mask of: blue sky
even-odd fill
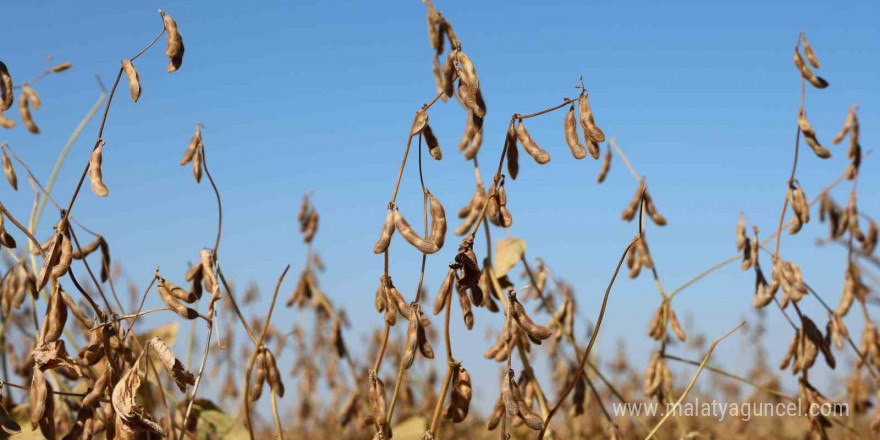
[[[212,243],[217,221],[213,196],[207,183],[195,186],[189,168],[176,165],[197,123],[202,121],[210,168],[222,192],[225,211],[221,257],[225,271],[242,286],[251,279],[261,285],[265,306],[278,273],[289,262],[297,274],[306,255],[294,220],[302,192],[312,190],[322,221],[315,245],[328,266],[321,283],[332,299],[347,308],[358,333],[382,322],[372,310],[372,297],[383,262],[370,251],[384,216],[413,112],[434,95],[424,4],[411,2],[306,2],[212,3],[18,2],[4,6],[3,59],[18,83],[40,73],[47,55],[75,64],[72,70],[35,84],[45,106],[33,115],[44,133],[36,137],[19,128],[0,133],[45,181],[66,138],[99,95],[94,74],[111,83],[120,59],[131,57],[160,31],[159,6],[177,19],[187,50],[181,71],[168,75],[161,45],[137,60],[143,91],[138,103],[131,102],[123,86],[112,108],[105,133],[104,175],[111,196],[104,200],[84,192],[73,212],[82,222],[104,233],[129,276],[142,287],[158,264],[168,278],[182,281],[185,264]],[[733,229],[741,209],[768,234],[777,220],[791,158],[800,87],[791,57],[798,30],[805,30],[823,64],[820,74],[831,82],[829,89],[807,89],[807,111],[821,141],[829,145],[850,104],[859,103],[863,148],[870,151],[876,143],[880,94],[876,86],[880,37],[876,24],[880,4],[866,0],[838,3],[808,1],[680,2],[439,2],[435,4],[451,22],[477,67],[489,111],[480,158],[485,178],[498,159],[509,114],[541,110],[577,93],[571,86],[584,75],[598,124],[619,143],[649,183],[655,202],[670,226],[649,229],[650,243],[662,282],[669,290],[735,252]],[[583,317],[594,320],[601,293],[623,247],[636,230],[618,218],[637,186],[616,156],[606,184],[596,185],[597,161],[571,159],[564,142],[561,111],[528,122],[532,135],[554,158],[542,167],[523,157],[520,178],[507,186],[514,223],[509,233],[527,240],[529,257],[543,256],[554,272],[576,287]],[[731,265],[675,298],[674,308],[712,338],[754,314],[751,308],[753,276]],[[654,346],[645,336],[647,321],[660,301],[649,276],[620,280],[613,291],[597,352],[610,359],[617,339],[624,337],[640,369]],[[425,161],[425,180],[451,215],[471,197],[473,170],[455,151],[466,115],[452,100],[431,109],[431,122],[445,152],[443,162]],[[842,284],[844,252],[813,243],[826,229],[814,219],[799,236],[783,236],[783,255],[801,265],[809,283],[835,304]],[[484,326],[499,327],[501,318],[479,309],[472,338],[457,321],[453,329],[456,355],[480,374],[493,374],[493,364],[482,360]],[[846,167],[845,147],[837,146],[827,162],[804,153],[797,175],[810,198]],[[53,194],[67,201],[98,130],[96,117],[73,148]],[[398,238],[392,248],[392,274],[397,286],[411,297],[417,281],[419,254]],[[859,186],[860,206],[869,213],[879,200],[875,157],[866,158]],[[412,160],[405,172],[398,203],[412,217],[420,208],[417,168]],[[450,236],[444,249],[429,258],[426,284],[433,297],[457,244]],[[743,372],[749,359],[735,355],[745,342],[731,339],[716,356],[720,363]],[[26,217],[33,194],[2,187],[0,197],[19,216]],[[769,343],[786,344],[791,334],[777,311],[768,310]],[[299,315],[281,308],[275,319],[281,328]],[[805,308],[819,319],[822,310],[808,297]],[[288,278],[282,294],[291,292],[296,279]],[[836,198],[845,203],[845,189]]]

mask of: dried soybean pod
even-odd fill
[[[105,368],[91,389],[82,401],[82,406],[86,408],[91,408],[100,402],[100,399],[106,390],[112,379],[112,369],[108,363],[105,363]]]
[[[603,183],[610,169],[612,157],[611,147],[606,147],[606,151],[604,157],[599,173],[597,177],[597,183]]]
[[[419,324],[417,331],[417,345],[420,352],[426,359],[434,359],[434,351],[428,340],[425,330],[425,323],[421,321],[429,322],[419,308],[418,313],[413,313],[418,316]]]
[[[383,279],[384,279],[384,275],[381,275],[379,285],[376,290],[375,295],[375,307],[376,311],[381,313],[385,310],[386,306],[386,297]]]
[[[163,19],[163,23],[167,37],[165,52],[170,61],[167,68],[168,73],[174,72],[181,66],[185,48],[175,20],[165,12],[160,9],[159,12]]]
[[[454,286],[455,276],[455,269],[451,267],[450,268],[439,290],[433,306],[433,314],[438,315],[444,308],[451,293]]]
[[[60,289],[61,297],[65,305],[76,318],[83,326],[89,329],[95,326],[94,321],[90,318],[85,313],[77,304],[70,295],[63,290],[64,289]]]
[[[789,188],[788,196],[792,209],[796,215],[797,221],[790,229],[789,232],[793,234],[797,232],[803,224],[809,223],[809,206],[804,193],[798,184],[793,183]]]
[[[815,87],[821,89],[826,88],[829,84],[826,80],[816,75],[806,64],[796,46],[794,50],[794,63],[800,72],[802,77],[811,83]]]
[[[165,288],[157,288],[160,297],[165,304],[172,310],[180,316],[186,319],[194,319],[198,316],[198,312],[181,304],[175,297],[171,295],[169,290]],[[160,281],[159,285],[161,286],[164,284]]]
[[[275,357],[270,350],[266,349],[263,359],[266,371],[266,379],[273,393],[280,398],[284,396],[285,390],[277,364]]]
[[[180,162],[181,167],[193,160],[194,156],[202,145],[201,124],[197,124],[197,128],[195,133],[192,138]]]
[[[183,301],[187,303],[193,303],[198,299],[194,293],[184,291],[181,287],[165,279],[160,278],[157,288],[164,291],[165,295],[169,295],[175,298]]]
[[[26,99],[31,107],[35,110],[39,110],[41,107],[41,101],[38,95],[35,90],[26,85],[22,85],[22,97]]]
[[[544,150],[540,148],[527,131],[524,124],[521,120],[516,128],[516,133],[518,141],[522,144],[527,153],[539,164],[547,164],[550,160],[550,155]]]
[[[588,101],[588,94],[585,89],[581,94],[578,100],[579,119],[584,133],[584,139],[589,145],[590,141],[598,143],[605,141],[605,134],[595,123],[591,108]]]
[[[803,45],[803,49],[809,63],[815,68],[820,68],[820,63],[811,45],[807,39],[805,33],[801,32],[801,38]]]
[[[194,178],[197,184],[200,183],[201,178],[202,174],[203,161],[202,150],[203,144],[200,144],[196,150],[192,158],[192,169]]]
[[[658,340],[663,337],[663,325],[662,318],[663,312],[665,308],[665,303],[659,307],[653,316],[650,322],[648,330],[648,336],[653,339]]]
[[[14,100],[13,89],[13,81],[11,76],[8,71],[7,66],[0,60],[0,111],[8,110],[12,105]]]
[[[428,28],[429,42],[432,48],[439,53],[443,53],[444,36],[440,29],[442,23],[439,14],[436,10],[431,2],[426,2],[427,10],[427,16]]]
[[[503,177],[498,187],[497,196],[497,223],[499,227],[506,228],[512,226],[512,215],[506,207],[507,203],[507,198]],[[493,206],[491,202],[489,206]]]
[[[460,364],[456,364],[453,371],[452,386],[449,402],[445,409],[443,416],[446,419],[450,420],[454,423],[460,423],[466,418],[469,408],[470,401],[472,396],[471,378],[468,372]]]
[[[667,220],[657,210],[650,195],[646,189],[644,193],[645,203],[645,208],[649,215],[649,216],[654,223],[659,226],[664,226],[667,224]]]
[[[410,134],[414,136],[419,133],[421,133],[426,126],[428,121],[429,117],[427,112],[423,110],[416,111],[416,116],[412,125]]]
[[[371,370],[369,373],[370,386],[368,396],[371,409],[371,413],[375,424],[383,429],[387,425],[386,412],[386,401],[385,388],[383,382],[377,376],[375,372]]]
[[[471,112],[467,112],[467,116],[465,130],[464,130],[462,138],[458,146],[458,151],[461,152],[465,151],[470,145],[473,138],[475,134],[476,128],[474,125],[474,116]]]
[[[564,132],[566,141],[575,159],[583,159],[586,155],[586,150],[584,146],[579,143],[577,129],[575,114],[574,105],[571,105],[567,114],[564,120]]]
[[[374,246],[373,250],[375,254],[380,254],[386,251],[390,243],[395,228],[394,221],[394,214],[392,209],[389,209],[383,223],[380,237]]]
[[[53,278],[58,278],[64,276],[69,269],[72,261],[72,247],[70,239],[64,233],[60,233],[57,238],[60,241],[59,256],[57,263],[52,269],[51,274]]]
[[[8,118],[4,115],[2,111],[0,111],[0,127],[8,129],[15,127],[16,123],[12,120]]]
[[[463,223],[458,226],[453,232],[456,235],[462,236],[469,232],[478,219],[482,211],[482,209],[486,199],[482,185],[478,184],[475,193],[470,202],[465,208],[467,208],[466,218]]]
[[[511,312],[512,316],[520,327],[537,343],[544,339],[548,338],[552,335],[552,331],[546,327],[536,324],[527,314],[524,308],[514,295],[509,295],[508,297],[512,307]]]
[[[525,423],[530,429],[537,430],[543,430],[543,420],[537,414],[536,415],[526,403],[516,382],[513,382],[511,370],[509,377],[510,385],[509,384],[511,398],[516,407],[516,413]]]
[[[32,427],[36,427],[39,423],[46,411],[47,401],[53,397],[49,393],[48,385],[45,378],[44,372],[34,367],[32,375],[32,380],[29,391],[29,396],[30,420]]]
[[[447,225],[445,211],[442,205],[434,195],[428,192],[428,196],[431,216],[432,220],[431,227],[431,232],[428,241],[432,243],[439,249],[443,247],[445,240],[445,236],[447,229]]]
[[[2,151],[2,164],[4,173],[7,180],[14,190],[17,190],[17,177],[12,164],[11,160],[7,154],[5,147]]]
[[[45,407],[43,412],[43,416],[38,423],[40,432],[45,439],[55,439],[56,437],[54,392],[50,383],[46,382],[46,393],[47,397],[45,400]]]
[[[47,283],[51,275],[61,256],[61,248],[62,244],[59,232],[55,232],[51,245],[51,249],[47,254],[43,261],[40,273],[38,277],[38,283],[35,290],[41,290]]]
[[[474,205],[474,201],[476,197],[475,193],[466,205],[462,206],[457,214],[458,219],[463,219],[467,218],[472,211]]]
[[[455,91],[454,82],[456,74],[456,59],[459,53],[457,50],[453,50],[448,54],[442,70],[444,92],[447,98],[452,97]]]
[[[50,296],[45,318],[43,322],[40,341],[44,343],[53,342],[60,338],[66,324],[68,314],[67,307],[61,294],[60,284],[55,282]]]
[[[69,69],[72,67],[72,63],[68,62],[64,62],[66,63],[61,63],[56,65],[51,68],[52,73],[59,73]]]
[[[129,83],[130,95],[134,102],[138,102],[137,101],[141,93],[141,87],[138,73],[135,68],[131,60],[121,60],[122,67],[125,73]]]
[[[100,278],[102,282],[107,282],[110,276],[111,262],[111,257],[108,244],[104,238],[100,236],[99,248],[101,252],[101,269]],[[202,295],[198,292],[196,295],[199,297]]]
[[[34,121],[30,112],[28,95],[23,91],[28,87],[23,85],[22,89],[23,95],[19,101],[19,112],[23,122],[25,126],[28,131],[34,134],[40,134],[40,130]]]
[[[808,145],[819,158],[826,159],[831,157],[830,151],[823,147],[814,136],[805,136],[805,140]]]
[[[189,282],[193,282],[199,280],[203,277],[202,265],[201,260],[190,267],[185,274],[185,280]]]
[[[668,307],[668,311],[670,324],[676,336],[680,341],[684,342],[686,339],[686,335],[681,326],[674,311],[671,307]]]
[[[90,156],[89,165],[89,173],[92,192],[99,197],[106,197],[109,193],[108,187],[104,184],[101,166],[102,164],[102,156],[103,148],[105,144],[103,139],[99,139]]]
[[[457,61],[461,67],[458,73],[461,79],[462,84],[468,87],[470,93],[475,96],[480,87],[479,80],[474,66],[468,55],[459,49],[457,57]]]
[[[497,427],[501,420],[504,414],[505,408],[504,404],[502,400],[501,396],[499,396],[487,421],[487,429],[491,431]]]
[[[519,170],[518,159],[517,137],[515,128],[514,127],[514,121],[511,121],[508,127],[505,143],[507,147],[507,165],[508,173],[512,179],[516,179]]]
[[[868,230],[865,236],[865,240],[862,244],[862,248],[864,253],[868,255],[872,254],[877,244],[878,240],[878,225],[872,218],[869,222]]]
[[[460,303],[460,307],[462,312],[463,320],[468,330],[472,330],[474,323],[474,318],[473,313],[471,307],[471,303],[466,291],[459,282],[459,286],[456,290],[459,296]]]
[[[507,416],[514,417],[518,414],[518,410],[516,402],[513,398],[513,388],[517,386],[513,379],[514,371],[509,369],[504,374],[505,376],[502,385],[502,400]]]
[[[641,200],[642,191],[644,183],[641,183],[638,188],[633,198],[621,214],[621,219],[627,221],[631,221],[634,217],[639,207]]]
[[[471,112],[472,125],[473,129],[466,147],[463,151],[463,155],[466,160],[472,160],[478,153],[483,141],[483,118]]]
[[[409,319],[412,313],[412,310],[410,306],[405,300],[402,294],[396,289],[389,276],[386,286],[387,296],[387,301],[394,302],[396,311],[405,318]]]
[[[432,59],[432,73],[434,77],[436,90],[440,97],[441,101],[446,102],[448,98],[445,93],[444,83],[443,79],[442,68],[439,59],[439,55],[435,53]]]
[[[841,129],[834,137],[832,140],[833,144],[839,144],[843,139],[852,129],[854,124],[855,118],[855,113],[852,107],[848,111],[844,124]]]
[[[103,237],[99,237],[79,249],[74,249],[72,254],[72,258],[77,260],[82,259],[97,250]]]
[[[411,313],[408,322],[407,330],[404,345],[404,351],[401,360],[401,365],[404,370],[408,370],[413,364],[417,348],[418,338],[417,331],[418,333],[418,318],[415,313]]]
[[[805,110],[801,108],[798,114],[798,124],[800,129],[804,135],[805,140],[810,147],[818,157],[826,159],[831,157],[831,153],[819,144],[816,134],[806,117]]]
[[[385,305],[384,319],[387,324],[392,326],[396,324],[396,319],[398,311],[397,300],[391,292],[389,286],[391,283],[390,277],[386,277],[385,275],[380,275],[380,284],[379,288],[381,291],[384,298],[383,302]]]
[[[406,240],[408,242],[422,252],[426,254],[432,254],[438,251],[439,247],[432,243],[421,238],[408,223],[398,209],[394,209],[394,215],[395,227]],[[432,225],[436,220],[437,219],[432,219]]]
[[[460,41],[454,31],[450,23],[444,19],[442,19],[442,26],[441,31],[445,33],[447,38],[450,42],[450,43],[453,48],[460,49]]]
[[[587,148],[590,154],[593,159],[597,159],[599,158],[600,150],[599,144],[591,140],[587,140]]]
[[[319,216],[316,210],[312,209],[310,213],[306,224],[306,228],[304,232],[303,241],[306,243],[311,243],[317,231],[318,225]]]
[[[257,401],[261,396],[264,383],[265,383],[268,372],[264,363],[265,354],[264,350],[260,349],[255,360],[256,372],[253,382],[250,386],[249,399],[252,402]]]
[[[440,149],[439,142],[432,130],[430,126],[426,124],[422,131],[422,135],[423,135],[429,150],[429,154],[436,160],[442,160],[442,150]]]

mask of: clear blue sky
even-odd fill
[[[143,91],[139,103],[131,103],[123,86],[111,111],[105,135],[104,173],[111,197],[100,200],[87,191],[76,204],[74,216],[105,234],[127,273],[142,287],[158,263],[166,276],[181,282],[186,263],[213,240],[216,218],[213,196],[206,182],[196,187],[189,168],[176,165],[198,121],[203,123],[209,164],[223,195],[225,220],[221,257],[225,271],[241,285],[253,279],[262,287],[264,302],[284,264],[292,263],[294,276],[303,267],[304,249],[294,221],[302,192],[311,189],[322,220],[315,244],[329,268],[320,278],[328,295],[347,309],[358,333],[382,322],[372,310],[373,292],[383,264],[370,252],[385,212],[413,112],[434,95],[423,3],[409,2],[191,2],[170,4],[101,2],[16,2],[5,5],[1,57],[19,82],[40,73],[46,55],[74,63],[75,69],[36,84],[45,106],[33,115],[44,133],[36,137],[19,128],[0,133],[45,180],[64,141],[100,93],[93,75],[110,83],[121,59],[130,57],[154,37],[162,25],[156,9],[161,6],[177,19],[187,48],[182,70],[169,76],[161,45],[137,60]],[[791,56],[798,30],[805,30],[823,64],[820,74],[832,83],[828,90],[807,89],[809,119],[825,144],[840,127],[849,104],[859,103],[863,149],[873,149],[878,137],[878,73],[880,4],[876,2],[750,1],[737,2],[437,2],[477,66],[489,110],[481,159],[485,176],[498,159],[509,114],[537,111],[576,93],[572,86],[583,74],[599,125],[623,147],[640,173],[647,176],[656,204],[670,225],[649,230],[650,243],[663,284],[671,290],[705,268],[735,253],[733,227],[741,209],[768,234],[778,217],[791,157],[800,89]],[[596,186],[597,161],[572,159],[564,143],[561,112],[528,122],[531,133],[554,159],[542,167],[523,157],[521,177],[507,186],[514,221],[511,233],[527,240],[530,257],[542,256],[554,271],[576,287],[584,318],[595,319],[600,294],[623,247],[636,230],[618,217],[637,186],[616,156],[607,183]],[[680,317],[692,316],[696,327],[713,338],[746,317],[752,319],[753,275],[730,266],[677,297],[674,306]],[[645,336],[647,321],[660,300],[648,276],[632,281],[623,277],[613,291],[598,353],[610,359],[616,338],[626,338],[640,370],[653,345]],[[455,151],[466,116],[452,100],[431,109],[431,120],[445,153],[443,162],[425,161],[425,182],[452,215],[473,193],[473,170]],[[783,254],[802,266],[809,282],[835,304],[842,284],[844,254],[838,249],[818,249],[813,242],[827,230],[814,219],[798,237],[783,236]],[[483,360],[485,323],[497,328],[501,319],[479,309],[470,339],[458,319],[453,330],[456,356],[479,375],[495,374],[492,364]],[[837,146],[827,162],[805,153],[797,175],[811,198],[846,166],[845,147]],[[94,119],[74,147],[53,195],[67,201],[98,129]],[[392,276],[407,296],[413,295],[419,263],[417,252],[397,238],[392,249]],[[865,159],[860,186],[860,206],[870,212],[879,200],[876,157]],[[415,162],[409,163],[398,202],[409,216],[418,215],[420,200]],[[450,236],[443,251],[429,258],[427,283],[432,299],[457,243]],[[25,218],[32,198],[26,184],[16,195],[2,185],[0,199]],[[717,356],[720,363],[743,372],[749,359],[734,355],[743,342],[730,340]],[[777,311],[768,310],[771,344],[786,344],[791,334]],[[282,308],[274,319],[282,329],[299,315]],[[806,309],[818,318],[823,315],[814,300],[806,299]],[[296,280],[291,276],[282,289],[286,297]]]

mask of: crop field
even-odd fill
[[[877,83],[877,32],[869,46],[833,47],[851,37],[842,30],[811,23],[773,33],[791,40],[760,43],[786,49],[754,61],[748,50],[722,54],[753,71],[702,81],[685,71],[718,58],[694,50],[691,68],[614,56],[613,38],[592,47],[538,25],[486,21],[466,3],[425,0],[404,6],[378,5],[401,13],[354,26],[332,11],[309,16],[310,6],[295,10],[329,31],[301,41],[250,40],[275,24],[221,30],[241,36],[243,44],[222,49],[229,58],[200,54],[213,13],[176,15],[174,3],[154,15],[126,14],[130,35],[113,34],[113,51],[96,49],[111,39],[92,32],[62,37],[88,46],[90,65],[122,57],[114,71],[97,73],[98,100],[82,108],[74,80],[80,61],[22,38],[29,54],[56,53],[44,65],[35,56],[0,59],[0,145],[5,183],[0,191],[0,364],[0,438],[23,439],[683,439],[871,439],[880,434],[880,316],[876,169],[868,139],[875,139],[877,93],[836,80],[851,66]],[[668,110],[618,128],[628,113],[641,115],[636,96],[665,88],[690,91],[680,99],[712,103],[706,110],[668,102]],[[790,102],[742,103],[729,90],[783,88]],[[344,37],[362,56],[349,60],[329,35],[345,25],[372,31]],[[558,48],[562,63],[538,65],[531,37]],[[495,54],[482,37],[505,28],[519,37]],[[657,145],[627,143],[627,130],[647,132]],[[754,126],[719,116],[728,109],[750,118],[755,106]],[[160,134],[176,141],[153,148],[137,142]],[[415,41],[403,54],[381,39]],[[284,138],[272,125],[290,126],[302,139]],[[74,114],[75,130],[51,125]],[[761,142],[769,132],[784,132],[786,141]],[[758,108],[783,108],[782,123]],[[343,92],[322,89],[344,77]],[[679,115],[692,126],[664,125]],[[699,137],[699,149],[675,148]],[[627,83],[632,68],[645,82]],[[391,108],[396,101],[409,102],[406,112]],[[515,86],[492,89],[506,76]],[[846,57],[871,59],[837,66]]]

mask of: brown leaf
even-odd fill
[[[165,370],[171,375],[181,392],[186,392],[186,385],[195,385],[195,377],[191,372],[187,371],[183,364],[175,357],[171,349],[157,337],[150,339],[148,345],[158,356]]]
[[[494,269],[494,273],[496,277],[500,277],[504,276],[521,260],[525,253],[526,249],[526,244],[524,240],[516,237],[508,237],[497,241],[495,246]]]

